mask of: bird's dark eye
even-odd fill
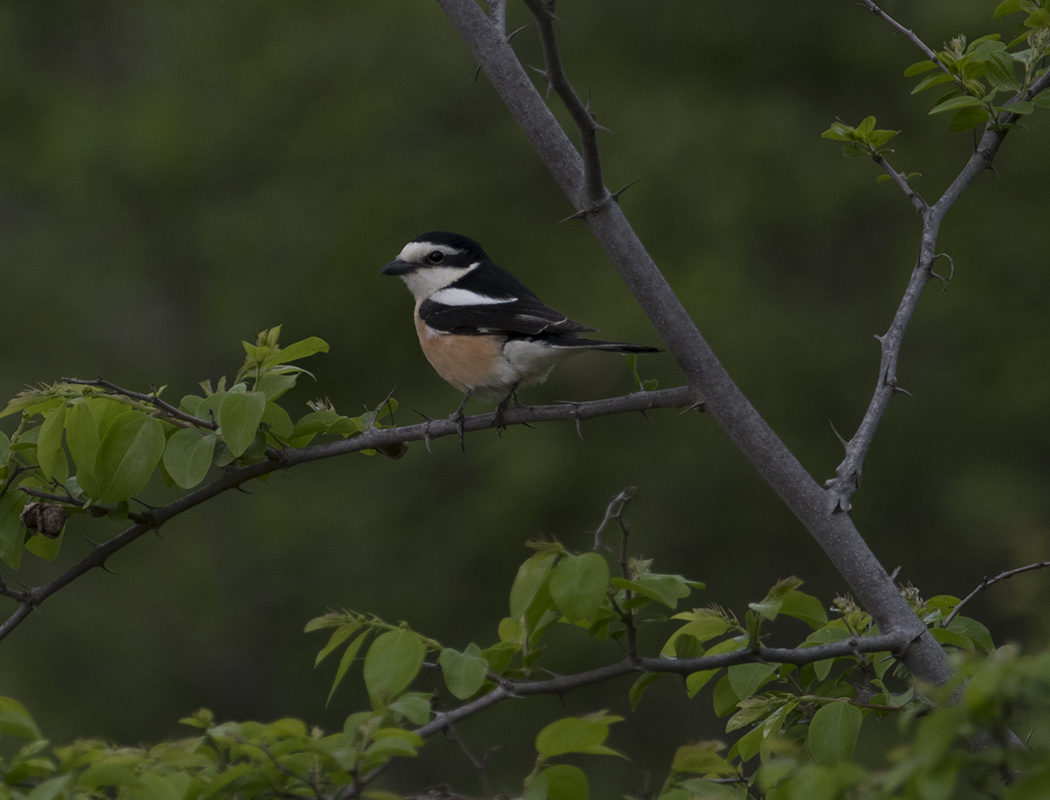
[[[436,265],[441,263],[446,255],[441,250],[434,250],[426,255],[425,259],[428,264]]]

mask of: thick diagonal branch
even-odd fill
[[[764,421],[728,375],[647,252],[616,203],[605,203],[584,219],[653,324],[693,388],[705,398],[707,410],[822,547],[851,588],[885,633],[909,632],[911,644],[903,657],[911,672],[932,683],[944,682],[951,674],[942,650],[929,635],[845,513],[833,513],[826,494]],[[570,201],[580,196],[585,172],[582,160],[530,81],[510,47],[473,0],[438,0],[499,94]]]

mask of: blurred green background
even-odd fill
[[[409,293],[377,272],[411,237],[436,227],[471,235],[550,303],[612,338],[657,344],[656,335],[582,224],[556,222],[573,213],[434,2],[53,2],[0,5],[0,261],[7,309],[0,386],[5,398],[33,382],[99,375],[133,389],[162,383],[175,399],[241,365],[241,340],[281,323],[284,342],[321,335],[333,349],[305,364],[319,379],[296,388],[292,408],[323,395],[351,415],[395,392],[400,424],[451,412],[461,398],[426,365],[411,329]],[[547,535],[584,550],[611,494],[634,485],[632,551],[710,586],[694,600],[742,610],[779,578],[795,573],[826,600],[846,589],[821,552],[708,417],[661,412],[586,423],[582,442],[570,424],[492,432],[412,448],[402,461],[356,456],[303,467],[189,513],[119,554],[109,566],[58,593],[0,646],[0,691],[25,701],[53,741],[96,735],[129,744],[189,733],[176,721],[203,704],[223,719],[297,716],[331,729],[366,700],[353,679],[324,707],[334,665],[311,669],[323,637],[300,633],[307,619],[339,606],[401,620],[453,647],[493,639],[526,539]],[[558,5],[567,71],[611,133],[601,138],[609,187],[640,181],[622,199],[630,220],[735,379],[818,481],[831,477],[842,453],[829,422],[847,437],[859,421],[877,379],[878,347],[914,262],[920,227],[909,204],[869,161],[847,159],[819,134],[836,118],[901,130],[892,164],[922,174],[916,189],[935,200],[969,155],[974,137],[951,132],[901,72],[920,57],[907,41],[851,2],[727,4],[576,0]],[[899,378],[912,395],[895,398],[868,461],[853,517],[881,560],[926,594],[965,594],[986,575],[1046,558],[1050,508],[1050,270],[1048,122],[1044,113],[1010,136],[992,172],[979,177],[944,224],[940,248],[955,260],[949,292],[931,283],[904,345]],[[635,760],[605,766],[608,781],[633,792],[662,782],[675,743],[720,735],[706,692],[690,703],[671,679],[650,688],[635,719],[609,741]],[[494,788],[518,789],[537,729],[558,715],[627,707],[626,681],[568,697],[524,700],[462,725],[459,734],[480,754],[493,738],[505,743],[489,757]],[[997,636],[1040,647],[1047,632],[1048,577],[1036,572],[990,590],[970,608]],[[886,9],[936,47],[958,33],[1012,32],[1009,22],[991,23],[992,2],[889,2]],[[620,359],[586,355],[522,397],[526,403],[602,397],[632,388]],[[402,766],[391,785],[410,788],[453,779],[473,793],[477,783],[454,744],[434,743],[430,759]],[[70,530],[58,566],[31,558],[8,582],[40,583],[90,546]],[[556,670],[582,669],[617,656],[571,637]],[[643,374],[671,387],[681,380],[664,354],[642,359]],[[542,63],[531,27],[513,41],[526,64]],[[77,520],[76,530],[95,540],[116,534],[105,522]],[[511,3],[510,28],[528,22],[524,9]]]

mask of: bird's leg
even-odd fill
[[[515,405],[521,406],[521,404],[517,397],[516,392],[517,387],[516,384],[497,406],[495,410],[496,418],[496,427],[498,435],[502,436],[502,432],[506,427],[503,422],[503,415],[511,406],[512,399]]]
[[[471,396],[474,390],[468,390],[465,394],[463,400],[457,409],[450,415],[449,419],[456,423],[458,435],[461,445],[461,450],[465,451],[464,428],[464,422],[465,418],[464,411],[464,407]]]

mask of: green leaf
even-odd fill
[[[342,625],[333,632],[330,637],[324,648],[320,651],[315,659],[315,668],[330,654],[354,634],[362,629],[363,623],[355,621]],[[309,625],[307,630],[310,630]]]
[[[975,106],[980,104],[981,100],[978,98],[968,94],[954,96],[937,104],[928,112],[930,115],[946,111]]]
[[[966,131],[988,122],[989,118],[988,113],[984,107],[971,107],[961,109],[954,115],[949,123],[949,129],[955,131]]]
[[[14,570],[19,569],[24,549],[24,544],[27,531],[21,524],[20,516],[28,498],[18,491],[14,491],[13,486],[4,495],[0,496],[0,559]]]
[[[678,599],[688,596],[690,592],[689,582],[680,575],[651,574],[645,573],[632,580],[620,578],[611,578],[610,583],[617,588],[629,590],[674,609],[677,605]]]
[[[35,722],[27,709],[22,704],[10,697],[0,697],[0,733],[30,740],[42,739],[42,735]]]
[[[278,352],[280,363],[285,363],[304,358],[317,353],[325,353],[329,352],[329,345],[323,340],[317,337],[308,337],[308,338],[298,341],[280,349]]]
[[[1050,108],[1050,89],[1045,89],[1038,94],[1030,101],[1033,106],[1044,108]]]
[[[591,552],[580,555],[570,555],[562,559],[553,569],[550,575],[549,587],[552,599],[564,616],[571,622],[589,618],[594,614],[604,601],[609,583],[609,572],[606,560],[598,553]]]
[[[551,723],[542,729],[536,737],[536,750],[541,756],[549,757],[573,753],[580,753],[600,755],[621,755],[603,745],[609,733],[609,726],[612,722],[621,721],[619,717],[604,716],[597,720],[593,718],[564,718]]]
[[[1007,54],[1003,52],[993,52],[985,63],[986,76],[1001,89],[1017,92],[1021,87],[1021,83],[1016,75],[1014,67],[1014,60]]]
[[[723,746],[718,742],[703,742],[698,744],[681,746],[676,752],[672,764],[672,771],[676,773],[689,773],[703,775],[727,775],[735,773],[735,769],[722,757],[717,752]]]
[[[189,489],[203,481],[211,464],[217,441],[216,435],[210,432],[202,435],[197,429],[181,428],[168,438],[163,455],[163,465],[176,484],[183,489]]]
[[[486,678],[489,667],[488,661],[481,654],[481,650],[475,643],[470,643],[463,654],[449,647],[442,649],[437,661],[441,667],[445,682],[449,690],[456,698],[464,700],[474,695],[482,686]]]
[[[756,663],[741,664],[728,667],[728,677],[730,685],[739,700],[743,700],[752,696],[777,670],[777,665]]]
[[[936,68],[936,63],[931,60],[924,60],[910,65],[903,73],[905,77],[913,77],[916,75],[921,74],[930,70]]]
[[[6,433],[0,431],[0,469],[6,466],[10,458],[11,449],[10,448],[10,440]]]
[[[266,405],[266,398],[264,394],[257,392],[244,393],[230,392],[223,399],[219,408],[219,416],[220,434],[234,457],[238,457],[246,451],[254,439]]]
[[[545,586],[549,577],[549,573],[559,553],[557,549],[546,549],[538,552],[522,564],[519,568],[510,592],[510,617],[515,620],[527,612],[529,608]]]
[[[578,766],[559,764],[547,767],[539,772],[529,783],[528,788],[522,800],[589,800],[589,785],[585,774]]]
[[[814,596],[797,591],[791,591],[782,598],[780,613],[799,619],[815,630],[824,626],[828,621],[826,612],[820,601]]]
[[[911,91],[912,95],[920,93],[925,90],[935,86],[954,81],[954,77],[947,73],[939,72],[929,76],[918,83]]]
[[[934,627],[929,630],[934,639],[940,644],[953,646],[970,651],[974,651],[974,644],[968,636],[950,629]]]
[[[335,676],[326,702],[326,706],[330,703],[338,686],[342,681],[353,662],[357,653],[363,644],[369,637],[370,631],[366,630],[362,635],[354,639],[349,645],[341,658],[340,663]]]
[[[993,19],[998,19],[1005,16],[1023,11],[1023,4],[1022,0],[1005,0],[997,5],[993,12]]]
[[[701,609],[676,614],[671,618],[677,620],[683,619],[690,620],[671,635],[661,650],[661,654],[669,656],[675,654],[675,641],[679,636],[688,635],[694,637],[702,644],[725,633],[730,629],[730,625],[724,618],[713,612]]]
[[[369,649],[364,661],[364,680],[374,709],[380,709],[410,685],[422,667],[426,649],[419,635],[407,629],[401,628],[381,634]]]
[[[818,764],[827,765],[851,761],[862,724],[862,714],[860,710],[848,702],[834,702],[824,705],[816,711],[810,724],[807,740],[810,751]]]
[[[1025,101],[1018,101],[1003,109],[1009,112],[1023,116],[1034,112],[1035,107],[1032,103]]]
[[[95,473],[99,486],[99,499],[108,502],[115,502],[129,499],[145,487],[162,456],[165,443],[163,428],[161,423],[141,412],[120,415],[109,428],[100,443],[96,458]]]
[[[37,445],[37,459],[44,477],[49,480],[54,476],[64,481],[68,474],[68,468],[62,446],[62,438],[66,419],[67,407],[64,402],[55,408],[43,414],[43,419]]]
[[[428,722],[431,717],[431,703],[432,695],[418,692],[407,692],[387,706],[388,710],[401,715],[415,725],[420,726]]]
[[[648,686],[665,673],[651,672],[647,672],[637,679],[629,691],[629,700],[632,711],[636,711],[642,695]]]
[[[949,625],[949,629],[957,632],[967,637],[979,648],[988,654],[994,649],[994,643],[988,628],[976,620],[963,616],[956,616]]]
[[[66,442],[76,468],[76,473],[78,484],[88,497],[97,498],[99,492],[94,470],[100,441],[98,422],[90,402],[82,400],[72,406],[66,418]]]

